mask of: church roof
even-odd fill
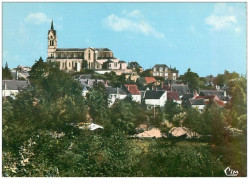
[[[84,51],[87,49],[85,48],[57,48],[56,51]]]

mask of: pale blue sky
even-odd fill
[[[3,66],[7,60],[10,68],[16,67],[18,64],[32,66],[40,56],[45,60],[47,56],[47,34],[52,17],[54,21],[55,30],[57,30],[59,48],[67,48],[106,47],[110,49],[114,52],[114,56],[126,61],[137,61],[144,69],[149,68],[159,63],[174,67],[176,67],[182,75],[189,67],[195,72],[202,76],[213,74],[223,73],[225,69],[238,72],[241,74],[246,74],[246,3],[3,3]]]

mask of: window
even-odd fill
[[[117,67],[117,62],[116,63],[115,61],[114,66]]]
[[[168,73],[165,73],[165,76],[168,76]]]
[[[173,76],[176,76],[176,73],[173,73]]]
[[[154,68],[154,72],[156,72],[156,68]]]
[[[160,72],[164,71],[163,70],[162,66],[161,68],[160,66]]]
[[[111,63],[109,63],[109,68],[111,68]]]

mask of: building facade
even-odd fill
[[[175,69],[177,68],[171,68],[170,66],[170,68],[165,64],[156,64],[152,69],[152,74],[153,76],[162,77],[166,80],[175,80],[179,77],[178,76],[179,71]]]
[[[57,33],[53,25],[53,20],[51,23],[51,28],[48,32],[48,46],[47,55],[48,53],[47,60],[49,62],[55,62],[59,63],[59,66],[61,70],[75,71],[79,71],[82,69],[103,69],[103,64],[109,60],[114,61],[113,65],[107,67],[107,69],[126,69],[127,67],[127,63],[114,57],[113,53],[110,49],[106,48],[91,48],[93,47],[85,48],[58,48],[57,45]]]

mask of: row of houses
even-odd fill
[[[116,100],[121,100],[127,97],[131,97],[133,101],[146,105],[148,109],[152,109],[154,107],[163,107],[167,101],[172,101],[184,107],[189,107],[197,109],[201,112],[203,111],[206,105],[212,101],[221,107],[224,107],[225,105],[230,99],[226,94],[226,92],[221,90],[201,90],[199,95],[196,90],[194,93],[190,93],[187,85],[182,84],[180,85],[178,84],[170,86],[164,86],[164,88],[159,90],[156,89],[152,90],[146,87],[145,91],[143,87],[139,89],[136,84],[126,84],[121,88],[115,88],[109,87],[111,86],[106,87],[108,96],[110,101],[109,106],[112,106]]]

